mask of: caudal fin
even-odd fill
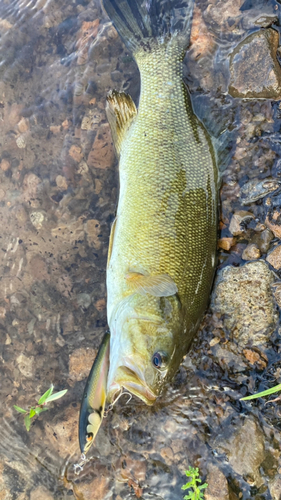
[[[150,50],[152,38],[158,44],[168,43],[170,39],[177,39],[177,44],[182,50],[186,49],[189,43],[191,25],[194,0],[102,0],[103,7],[112,21],[116,29],[126,45],[134,55],[139,49]]]

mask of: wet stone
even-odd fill
[[[96,349],[88,348],[78,348],[70,355],[69,360],[69,375],[72,381],[80,381],[88,376],[97,353]]]
[[[261,253],[259,249],[256,244],[252,243],[254,244],[249,244],[245,249],[242,254],[242,259],[248,261],[259,259],[261,255]]]
[[[281,496],[281,475],[278,474],[278,475],[274,477],[274,479],[269,482],[269,489],[272,499],[273,500],[280,500]]]
[[[245,477],[248,483],[252,486],[260,487],[263,483],[263,480],[260,473],[260,467],[265,457],[264,436],[260,427],[256,421],[251,418],[246,418],[243,424],[235,430],[235,433],[228,439],[221,441],[217,444],[217,448],[220,452],[224,452],[228,456],[229,462],[235,472],[240,475]]]
[[[270,193],[275,191],[280,188],[280,181],[276,179],[270,178],[266,178],[261,181],[258,179],[253,179],[244,184],[241,188],[240,193],[240,198],[242,205],[247,205],[265,197]]]
[[[271,29],[267,29],[256,32],[248,37],[236,47],[231,55],[230,62],[230,73],[231,77],[229,89],[229,93],[234,97],[252,97],[263,98],[280,99],[281,85],[281,69],[276,57],[276,53],[279,43],[279,36],[276,30]]]
[[[230,222],[229,229],[230,233],[234,235],[234,236],[242,234],[244,230],[243,224],[245,224],[249,221],[254,218],[253,214],[250,212],[245,211],[241,211],[235,212],[232,217]]]
[[[256,233],[253,238],[251,242],[256,243],[262,254],[263,254],[267,253],[271,242],[274,237],[273,233],[268,229]]]
[[[281,239],[281,215],[280,210],[277,208],[272,211],[270,210],[266,218],[265,223],[267,227],[271,230],[275,237]]]
[[[274,250],[269,253],[266,259],[276,270],[279,270],[281,267],[281,244],[274,249]]]
[[[231,337],[235,338],[242,347],[249,343],[255,345],[267,342],[277,325],[278,321],[278,316],[271,289],[271,286],[275,280],[274,274],[269,269],[267,265],[264,261],[256,261],[244,265],[238,268],[228,266],[218,272],[212,297],[212,308],[215,313],[223,316],[223,322],[224,326],[230,333]]]
[[[205,491],[205,496],[204,494],[206,500],[229,500],[229,495],[227,479],[226,478],[219,468],[213,465],[209,465],[209,470],[206,481],[208,485],[207,489]]]

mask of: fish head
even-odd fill
[[[121,313],[114,318],[111,328],[110,363],[107,384],[107,401],[112,403],[123,390],[128,391],[138,397],[148,405],[152,405],[160,394],[166,382],[172,378],[182,359],[183,353],[181,338],[182,328],[182,318],[180,302],[177,296],[167,297],[143,297],[136,295],[128,307],[123,307]]]

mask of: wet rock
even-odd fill
[[[250,363],[250,364],[254,365],[256,364],[259,369],[264,369],[267,365],[268,360],[265,354],[261,352],[256,351],[249,349],[244,349],[243,352],[246,358]]]
[[[241,359],[241,357],[233,352],[232,351],[236,349],[236,346],[229,342],[223,346],[216,343],[213,347],[212,352],[220,366],[225,370],[226,369],[231,370],[236,373],[245,371],[247,369],[247,365]]]
[[[265,223],[267,227],[271,230],[275,237],[281,239],[281,215],[280,210],[277,208],[269,212],[266,218]]]
[[[112,167],[115,156],[111,134],[109,124],[102,124],[98,131],[91,150],[88,156],[87,163],[90,168],[104,169]]]
[[[240,475],[246,477],[247,482],[252,486],[260,487],[263,483],[263,481],[259,469],[265,457],[264,436],[260,427],[256,421],[249,417],[245,420],[244,424],[240,426],[230,438],[220,442],[218,446],[219,451],[226,453],[229,459],[229,463],[235,472]]]
[[[249,342],[254,345],[266,342],[276,328],[278,321],[278,317],[274,301],[271,290],[271,286],[275,279],[273,274],[263,260],[246,264],[238,268],[228,266],[218,272],[212,297],[212,310],[217,314],[223,315],[223,320],[224,326],[237,341],[243,346]]]
[[[11,165],[10,166],[10,162],[6,159],[2,159],[0,166],[0,167],[2,171],[6,171],[9,170]]]
[[[34,376],[34,357],[32,356],[28,357],[23,354],[20,354],[17,358],[17,365],[21,373],[24,377],[31,378]]]
[[[255,243],[247,245],[242,254],[242,259],[248,261],[259,259],[261,255],[261,253],[259,249]]]
[[[45,434],[46,438],[50,443],[51,448],[57,450],[61,457],[65,457],[71,455],[76,452],[79,448],[77,431],[78,425],[78,419],[79,415],[77,409],[78,408],[70,408],[65,409],[63,413],[57,409],[54,421],[50,422],[44,421]]]
[[[264,229],[264,230],[255,234],[252,240],[258,247],[260,250],[262,254],[263,254],[267,253],[271,242],[274,237],[273,233],[268,229]]]
[[[226,478],[219,468],[214,465],[209,465],[208,469],[209,469],[206,482],[207,482],[208,486],[206,490],[204,495],[206,500],[229,500],[229,495],[227,479]]]
[[[72,158],[73,158],[75,162],[79,163],[82,159],[83,157],[82,148],[79,146],[73,145],[70,147],[69,154]]]
[[[276,53],[279,43],[279,35],[274,29],[267,29],[256,32],[248,37],[235,48],[230,58],[230,73],[231,77],[230,81],[229,92],[233,97],[251,97],[279,99],[281,90],[281,69],[276,57]]]
[[[274,479],[269,482],[269,489],[272,499],[273,500],[280,500],[281,498],[281,476],[279,473],[278,475],[274,477]]]
[[[224,250],[229,251],[231,248],[235,243],[235,238],[229,238],[225,237],[218,240],[218,247]]]
[[[109,486],[109,479],[108,475],[100,475],[93,479],[91,478],[87,480],[76,481],[73,485],[73,490],[77,499],[86,500],[100,500],[106,498],[108,492]]]
[[[240,198],[242,205],[247,205],[265,197],[270,193],[275,191],[280,188],[280,181],[276,179],[270,178],[266,178],[261,181],[258,179],[253,179],[248,182],[241,187],[240,194]]]
[[[266,259],[276,270],[279,270],[281,267],[281,244],[274,249],[274,250],[269,253]]]
[[[50,491],[44,486],[39,486],[31,491],[30,494],[30,500],[54,500],[54,498]]]
[[[96,349],[88,348],[78,348],[70,355],[69,360],[69,375],[72,381],[80,381],[88,376],[92,366],[97,353]]]
[[[99,221],[94,219],[91,219],[86,222],[85,226],[85,230],[87,237],[88,242],[90,246],[92,246],[98,250],[101,246],[101,242],[99,238],[100,230],[100,225]]]
[[[230,233],[234,235],[234,236],[242,234],[244,231],[242,224],[246,224],[249,221],[255,217],[252,213],[245,211],[237,211],[239,212],[235,212],[231,219],[230,223],[229,228]]]
[[[60,175],[59,174],[56,178],[56,184],[59,189],[63,191],[68,189],[68,184],[65,177]]]

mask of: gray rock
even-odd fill
[[[247,418],[242,426],[241,425],[229,439],[225,439],[216,444],[218,450],[228,455],[229,463],[235,472],[240,475],[245,477],[250,485],[259,487],[263,484],[263,480],[260,474],[259,468],[264,460],[265,456],[264,436],[260,427],[253,418]]]
[[[266,29],[257,32],[249,36],[235,48],[230,58],[230,80],[229,93],[234,97],[254,97],[263,98],[280,99],[281,87],[281,69],[276,57],[276,53],[279,43],[279,36],[277,32],[272,29]]]
[[[238,268],[228,266],[218,272],[212,297],[212,302],[211,306],[214,312],[223,316],[224,327],[230,332],[232,338],[236,339],[242,347],[249,343],[255,345],[265,343],[269,338],[277,326],[278,322],[278,316],[275,303],[272,295],[271,286],[275,280],[274,274],[269,269],[267,265],[264,261],[254,261],[246,264]]]
[[[273,500],[281,500],[281,474],[280,476],[279,474],[275,476],[274,479],[269,482],[269,489],[271,496]]]

